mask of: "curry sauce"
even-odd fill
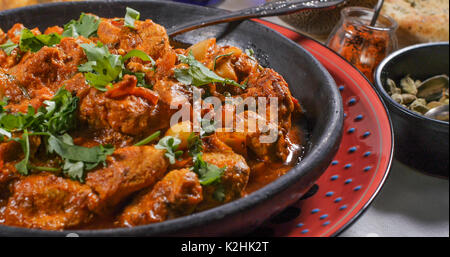
[[[287,82],[276,71],[261,66],[250,51],[231,46],[219,46],[213,38],[198,43],[186,49],[173,47],[164,28],[150,20],[139,20],[138,11],[127,8],[126,18],[101,18],[91,14],[82,14],[79,20],[71,21],[63,27],[56,26],[46,29],[43,33],[37,28],[29,29],[18,23],[6,32],[0,31],[0,224],[11,226],[51,230],[127,227],[156,223],[217,207],[245,196],[265,186],[285,174],[300,161],[305,152],[307,137],[300,104],[291,94]],[[247,99],[255,99],[253,109]]]

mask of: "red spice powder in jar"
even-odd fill
[[[373,14],[373,10],[359,7],[350,7],[342,10],[342,16],[340,21],[331,35],[328,41],[328,46],[354,65],[373,83],[373,72],[385,57],[397,48],[397,40],[395,32],[397,28],[397,23],[389,17],[384,16],[380,16],[376,26],[370,26],[370,21]]]

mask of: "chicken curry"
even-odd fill
[[[299,102],[293,97],[284,79],[274,70],[260,66],[250,50],[244,50],[231,46],[219,46],[213,37],[184,50],[172,47],[165,29],[150,20],[141,21],[139,11],[128,8],[124,18],[100,18],[92,14],[83,14],[62,27],[56,26],[47,28],[43,33],[37,28],[29,29],[18,23],[5,32],[0,29],[0,221],[2,225],[51,230],[129,227],[160,222],[213,208],[245,196],[282,176],[298,163],[304,151],[305,133],[300,124],[302,112]],[[240,110],[228,102],[249,97],[275,99],[276,105],[258,101],[257,108],[266,111],[261,113],[247,108]],[[228,113],[235,113],[232,119],[219,123],[235,125],[240,122],[245,125],[243,131],[217,129],[217,121],[205,117]],[[276,130],[275,140],[264,142],[260,139],[269,132],[262,127]],[[193,102],[196,92],[200,93],[201,111],[195,111]],[[173,122],[175,116],[181,112],[191,118],[178,122]],[[212,97],[219,100],[220,108],[205,99]],[[258,127],[251,131],[248,124],[258,119]],[[268,119],[274,114],[278,115],[276,120]]]

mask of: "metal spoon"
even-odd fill
[[[425,114],[426,117],[443,121],[449,121],[449,105],[444,105],[437,107],[433,108],[427,112]]]
[[[289,14],[305,10],[328,8],[334,8],[343,3],[347,0],[295,0],[293,1],[283,1],[271,2],[254,7],[233,12],[217,16],[207,17],[203,19],[197,20],[174,27],[168,30],[169,37],[173,37],[180,34],[200,28],[212,25],[255,18],[275,16]]]
[[[377,20],[379,16],[384,3],[384,0],[379,0],[377,4],[377,5],[374,10],[374,14],[371,21],[370,26],[372,26],[372,27],[376,25]]]

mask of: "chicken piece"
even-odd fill
[[[21,89],[21,88],[15,77],[10,75],[6,73],[6,71],[1,68],[0,69],[0,99],[4,99],[3,98],[8,96],[9,102],[15,103],[19,103],[26,99],[30,99],[24,93],[23,89]]]
[[[159,130],[167,129],[170,125],[170,121],[169,117],[177,111],[176,107],[181,103],[185,103],[189,100],[183,93],[181,85],[161,81],[154,86],[155,92],[159,95],[156,106],[144,97],[131,95],[115,98],[109,92],[105,93],[99,91],[95,89],[90,89],[85,97],[81,101],[80,106],[79,119],[93,129],[99,130],[106,129],[110,129],[127,135],[144,138]],[[124,80],[117,84],[132,83],[136,84],[136,78],[133,76],[125,76]],[[119,88],[123,86],[115,84],[114,89]],[[175,105],[175,109],[171,109],[171,104]]]
[[[186,169],[181,170],[175,170],[170,172],[150,190],[144,192],[134,199],[132,203],[128,205],[118,219],[118,226],[129,227],[160,222],[189,214],[193,212],[196,207],[202,200],[202,188],[196,174]]]
[[[204,149],[203,160],[208,163],[215,165],[220,168],[227,167],[222,176],[220,183],[211,184],[203,187],[203,200],[196,209],[196,211],[200,211],[208,209],[230,202],[243,196],[250,176],[250,169],[243,157],[233,152],[232,149],[222,142],[215,136],[211,136],[204,139]]]
[[[95,89],[90,89],[88,95],[81,100],[79,111],[79,119],[91,129],[102,131],[113,131],[132,136],[141,137],[146,137],[156,131],[162,129],[165,125],[158,119],[158,115],[156,107],[150,104],[142,98],[134,96],[128,96],[122,99],[111,99],[106,97],[105,94]],[[106,133],[102,138],[100,133],[101,143],[115,144],[120,142],[114,140],[109,142],[109,137]]]
[[[31,94],[31,91],[39,89],[43,87],[51,88],[55,93],[60,86],[62,82],[71,78],[78,72],[78,66],[86,61],[86,57],[84,51],[80,45],[89,41],[80,37],[79,39],[69,38],[63,38],[57,47],[44,47],[38,52],[30,54],[23,58],[21,62],[10,69],[8,73],[16,78],[20,85]]]
[[[20,178],[21,176],[17,171],[15,167],[16,162],[6,162],[0,161],[0,201],[6,202],[10,194],[10,186],[12,182]]]
[[[84,97],[88,94],[90,87],[82,73],[77,73],[76,75],[62,83],[65,87],[65,89],[80,98]]]
[[[138,147],[135,146],[118,149],[112,155],[107,158],[107,166],[92,172],[89,172],[86,178],[86,184],[92,188],[100,197],[100,204],[96,211],[98,214],[115,208],[117,204],[133,193],[148,187],[152,186],[162,178],[166,172],[169,164],[165,156],[165,151],[156,149],[152,146],[146,146]]]
[[[142,50],[148,54],[154,59],[156,60],[163,56],[165,52],[170,49],[170,42],[167,34],[165,28],[157,24],[150,20],[140,21],[135,21],[135,29],[125,27],[123,21],[119,21],[112,19],[102,19],[97,32],[99,40],[103,43],[109,46],[110,49],[121,49],[127,52],[134,49]]]
[[[221,140],[228,145],[236,152],[245,156],[247,156],[247,148],[251,150],[260,160],[269,161],[271,157],[276,155],[283,159],[283,161],[288,154],[289,149],[277,149],[280,140],[286,140],[276,123],[268,121],[263,117],[252,111],[245,111],[245,112],[238,114],[233,121],[233,125],[228,125],[229,128],[233,128],[233,132],[218,132],[217,134],[220,139]],[[285,145],[289,145],[291,142],[287,142]]]
[[[292,114],[296,112],[301,112],[300,107],[297,101],[294,101],[290,91],[288,85],[281,75],[271,69],[264,69],[263,71],[250,77],[248,83],[248,87],[241,96],[244,99],[248,97],[254,97],[252,98],[263,97],[268,98],[266,107],[268,116],[270,112],[269,98],[274,98],[278,99],[278,124],[286,133],[291,127],[291,122]],[[260,106],[257,108],[265,108]]]
[[[39,175],[32,175],[20,180],[13,185],[12,193],[4,212],[5,220],[5,225],[52,230],[60,230],[69,228],[89,222],[93,216],[91,211],[98,203],[98,196],[87,186],[74,181],[58,177],[52,174],[41,174]]]
[[[7,40],[7,35],[0,27],[0,44],[4,44]]]
[[[17,23],[13,25],[14,26],[10,28],[7,33],[8,38],[14,43],[17,44],[19,44],[21,33],[21,32],[25,27],[24,25],[20,23]]]
[[[53,27],[49,27],[45,30],[44,34],[50,34],[55,33],[61,35],[63,34],[64,30],[64,28],[57,26],[51,26]]]

